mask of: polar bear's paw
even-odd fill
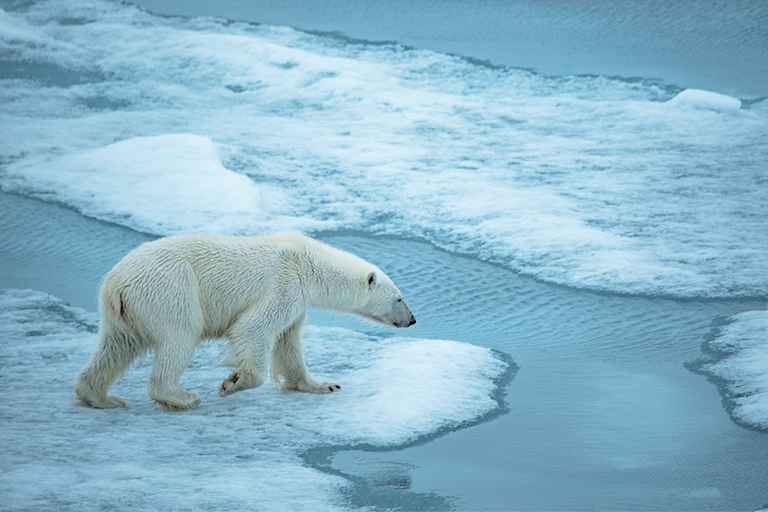
[[[153,398],[154,402],[163,407],[164,412],[175,412],[188,411],[197,408],[201,401],[201,397],[196,393],[183,391],[172,398]]]
[[[309,380],[302,380],[297,383],[295,387],[296,392],[297,391],[318,394],[327,394],[340,391],[341,387],[337,383],[332,382]]]
[[[122,408],[126,407],[126,403],[123,399],[116,396],[110,396],[105,397],[97,407],[104,408]]]
[[[93,397],[82,395],[79,391],[78,394],[77,399],[86,404],[92,407],[104,409],[126,407],[126,402],[121,398],[114,396]]]
[[[263,382],[263,379],[260,381],[248,373],[240,371],[234,371],[228,378],[224,380],[219,389],[218,393],[220,397],[225,397],[240,391],[260,386]]]

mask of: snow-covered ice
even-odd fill
[[[222,399],[215,392],[226,371],[215,367],[216,345],[199,350],[182,379],[182,386],[202,394],[203,402],[197,410],[182,414],[163,413],[145,394],[149,363],[139,364],[111,389],[129,402],[127,409],[97,410],[80,405],[72,398],[71,382],[96,342],[97,315],[64,305],[57,298],[38,292],[19,290],[0,291],[0,381],[5,391],[0,404],[3,508],[20,509],[95,510],[106,508],[170,509],[325,510],[340,506],[339,488],[350,485],[344,478],[312,468],[299,455],[314,447],[367,445],[394,447],[455,428],[497,409],[501,405],[491,396],[509,365],[486,348],[449,341],[375,337],[339,328],[306,327],[307,361],[314,375],[333,378],[342,385],[342,391],[328,396],[277,391],[266,386]]]
[[[0,45],[4,46],[9,43],[22,43],[30,45],[47,43],[48,39],[42,36],[33,28],[21,19],[9,15],[2,9],[0,9]]]
[[[737,421],[768,432],[768,310],[741,312],[730,319],[729,323],[722,328],[718,336],[708,342],[708,348],[718,356],[717,361],[701,365],[700,370],[707,374],[721,379],[723,383],[722,390],[726,399],[732,404],[732,414]]]
[[[768,158],[768,110],[764,99],[737,107],[739,100],[703,91],[681,91],[649,82],[588,76],[550,78],[519,69],[496,69],[451,56],[386,44],[367,44],[329,35],[207,18],[157,17],[129,5],[97,0],[74,0],[66,2],[40,2],[3,15],[8,31],[27,35],[3,40],[11,74],[1,83],[4,135],[0,144],[0,187],[67,204],[88,214],[160,235],[207,228],[249,235],[293,228],[308,233],[337,229],[420,238],[447,250],[471,255],[550,282],[610,292],[689,297],[762,297],[768,295],[768,242],[764,235],[768,211],[764,165]],[[259,192],[256,206],[239,209],[237,200],[220,220],[218,208],[197,212],[195,204],[210,204],[204,187],[179,186],[179,200],[189,204],[187,216],[158,207],[154,194],[135,186],[128,188],[119,213],[97,205],[113,195],[112,186],[72,184],[82,171],[73,166],[97,155],[114,155],[120,145],[174,134],[210,138],[226,171],[249,177]],[[109,175],[127,174],[119,183],[147,180],[145,171],[114,159]],[[154,165],[170,157],[144,147],[129,161]],[[181,181],[190,163],[183,159],[168,171]],[[50,167],[66,169],[57,183],[64,187],[52,186]]]
[[[741,108],[741,102],[739,99],[717,93],[695,89],[685,89],[667,103],[673,105],[684,105],[696,108],[721,112],[736,111]]]
[[[229,234],[252,231],[274,217],[270,212],[276,210],[290,210],[290,205],[281,204],[282,190],[267,186],[258,187],[247,177],[224,168],[211,138],[187,134],[169,134],[152,137],[138,137],[111,144],[99,149],[83,151],[56,157],[45,157],[37,161],[22,162],[6,175],[5,187],[9,190],[45,199],[50,198],[74,207],[86,215],[107,220],[149,233],[175,233],[192,231]]]

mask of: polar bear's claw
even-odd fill
[[[121,398],[114,396],[109,395],[103,403],[103,408],[126,408],[126,401]]]
[[[235,371],[226,379],[222,383],[218,391],[219,396],[225,397],[240,391],[257,387],[263,383],[263,379],[257,379],[246,373],[239,371]]]
[[[240,380],[239,374],[235,372],[229,377],[223,381],[219,389],[218,393],[221,397],[225,397],[231,395],[237,391],[236,387],[236,383]]]
[[[200,404],[181,405],[158,401],[155,400],[154,403],[161,406],[164,412],[180,412],[192,410],[196,408]]]
[[[341,387],[337,384],[333,382],[318,382],[313,380],[311,381],[302,381],[296,384],[291,390],[297,391],[318,394],[328,394],[340,391]]]

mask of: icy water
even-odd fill
[[[214,3],[203,0],[141,0],[134,2],[156,13],[195,16],[219,16],[231,19],[294,27],[305,30],[340,34],[355,39],[373,41],[391,41],[419,48],[464,56],[503,66],[532,69],[547,75],[597,75],[654,78],[683,87],[698,88],[737,96],[760,97],[768,96],[768,60],[765,55],[768,38],[768,9],[764,2],[747,0],[705,1],[694,0],[626,2],[619,3],[572,0],[477,1],[473,0],[382,0],[359,2],[352,0],[220,0]]]
[[[684,363],[702,358],[701,346],[719,322],[739,312],[763,308],[763,301],[680,301],[597,294],[540,283],[497,266],[444,252],[421,242],[329,233],[320,239],[376,262],[398,283],[420,320],[407,334],[417,338],[457,340],[495,349],[511,355],[518,368],[503,389],[503,414],[465,429],[433,432],[398,446],[369,445],[361,451],[355,443],[313,446],[303,455],[308,466],[349,479],[356,485],[339,493],[340,503],[350,507],[373,505],[417,510],[455,508],[461,510],[601,509],[750,510],[764,505],[768,444],[764,433],[739,427],[727,417],[715,387],[684,367]],[[84,217],[64,208],[21,197],[2,194],[2,288],[31,286],[90,310],[95,310],[95,291],[100,275],[136,244],[154,238]],[[390,336],[392,332],[346,316],[312,311],[309,323],[320,326],[337,326],[376,336]],[[126,378],[137,390],[131,398],[143,406],[145,371]],[[217,370],[205,360],[193,362],[193,372],[212,374]],[[33,449],[47,463],[55,465],[56,451]],[[270,509],[256,500],[244,505],[258,509]],[[221,415],[223,402],[207,404]],[[128,495],[120,503],[135,503]],[[98,418],[86,409],[92,423]]]
[[[565,510],[752,510],[768,506],[768,257],[768,180],[768,105],[747,74],[728,73],[735,52],[746,62],[765,62],[752,42],[765,36],[759,3],[722,4],[714,11],[726,36],[713,66],[732,83],[709,87],[694,71],[678,82],[587,76],[549,77],[516,67],[497,67],[431,50],[454,51],[413,42],[371,43],[337,35],[209,18],[159,17],[123,3],[94,1],[0,3],[0,116],[0,275],[2,326],[2,496],[5,509],[240,509]],[[131,406],[123,411],[95,411],[70,403],[70,382],[96,342],[96,292],[101,276],[133,247],[159,236],[194,231],[247,235],[297,229],[376,263],[396,281],[419,320],[407,331],[391,331],[345,316],[313,311],[305,335],[310,369],[341,382],[343,393],[312,398],[263,388],[222,400],[214,394],[224,370],[216,367],[216,346],[199,350],[181,384],[203,395],[201,407],[190,414],[163,414],[146,396],[147,363],[142,363],[114,388]],[[676,11],[676,26],[695,26],[703,8]],[[578,17],[596,28],[606,13],[586,9]],[[565,7],[552,13],[555,26],[569,17]],[[458,1],[446,16],[457,16],[468,4]]]

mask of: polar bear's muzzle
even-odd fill
[[[407,328],[416,323],[416,319],[404,301],[400,300],[398,303],[400,311],[398,311],[398,320],[393,322],[394,326],[400,328]]]
[[[410,318],[407,322],[395,323],[395,326],[399,328],[406,328],[417,323],[415,318],[411,313]]]

